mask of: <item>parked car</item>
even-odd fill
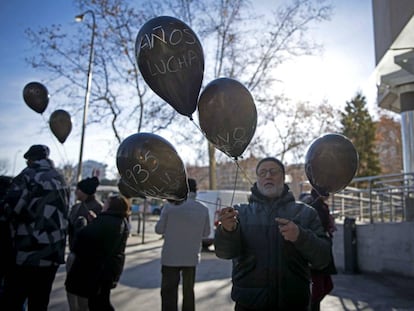
[[[204,248],[211,246],[213,243],[216,226],[218,225],[218,214],[221,208],[231,206],[242,203],[247,203],[250,193],[249,191],[231,190],[208,190],[204,191],[198,191],[196,199],[201,203],[207,207],[209,211],[210,223],[211,232],[208,238],[202,240],[202,244]]]
[[[152,198],[154,199],[148,199],[147,201],[146,208],[145,210],[146,214],[156,215],[160,215],[162,208],[163,204],[163,200]],[[142,213],[144,210],[145,200],[141,198],[132,198],[131,208],[132,214],[140,212]]]
[[[151,214],[154,215],[160,215],[160,213],[161,215],[162,205],[158,205],[158,204],[156,205],[151,205],[150,210],[151,210]]]

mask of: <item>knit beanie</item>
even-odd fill
[[[87,178],[82,180],[77,184],[77,188],[81,190],[82,192],[86,194],[91,195],[95,193],[97,188],[99,184],[99,181],[97,177],[89,177]]]
[[[25,160],[26,159],[29,159],[35,161],[43,159],[47,159],[49,156],[50,151],[47,145],[32,145],[29,149],[24,155]]]

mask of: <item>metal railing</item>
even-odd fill
[[[342,191],[331,195],[330,202],[330,208],[337,221],[346,217],[354,218],[359,222],[365,223],[386,222],[399,222],[407,220],[407,208],[414,209],[413,203],[414,197],[414,173],[408,173],[404,174],[395,174],[365,177],[353,179],[349,186]]]

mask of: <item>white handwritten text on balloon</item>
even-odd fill
[[[131,182],[134,189],[148,196],[155,196],[173,193],[180,188],[180,182],[177,177],[177,173],[185,178],[185,172],[180,172],[169,170],[159,170],[159,161],[149,150],[144,156],[139,159],[142,162],[136,164],[130,169],[125,169],[125,177]],[[173,178],[170,176],[176,176]]]
[[[152,76],[156,76],[158,74],[164,74],[168,72],[174,73],[179,71],[185,68],[191,67],[194,62],[198,59],[197,54],[192,50],[188,50],[186,54],[185,54],[180,57],[175,56],[171,56],[167,59],[160,59],[158,64],[147,61],[147,65]]]
[[[157,44],[163,44],[173,47],[171,53],[168,53],[168,48],[165,52],[164,58],[157,59],[158,63],[151,61],[146,62],[151,75],[155,76],[159,74],[174,73],[193,66],[199,64],[199,58],[194,50],[190,48],[182,49],[178,49],[180,54],[174,52],[174,47],[181,44],[191,46],[196,44],[197,40],[190,29],[173,29],[169,34],[160,26],[152,28],[152,33],[146,35],[142,38],[140,49],[142,50],[147,49],[152,50]]]
[[[162,26],[157,26],[152,29],[153,32],[150,34],[145,34],[144,40],[142,40],[140,48],[143,49],[147,48],[151,49],[154,47],[156,40],[161,43],[168,44],[175,46],[183,42],[190,45],[195,44],[197,40],[192,33],[191,29],[176,29],[172,30],[168,36]]]
[[[228,132],[223,135],[218,134],[216,137],[212,137],[212,141],[215,146],[226,153],[230,153],[231,150],[237,148],[243,148],[248,142],[248,140],[246,136],[246,130],[243,128],[234,128],[233,132],[232,133]]]

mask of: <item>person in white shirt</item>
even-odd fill
[[[195,179],[188,179],[189,188],[189,192],[187,200],[180,202],[170,201],[162,210],[160,218],[155,227],[155,232],[164,236],[164,242],[162,250],[161,259],[162,270],[161,293],[162,311],[178,310],[178,289],[181,273],[182,275],[183,296],[182,311],[191,311],[195,310],[195,302],[194,287],[196,270],[196,266],[200,260],[200,256],[202,239],[209,236],[210,232],[210,228],[209,213],[207,207],[195,200],[197,188]]]

